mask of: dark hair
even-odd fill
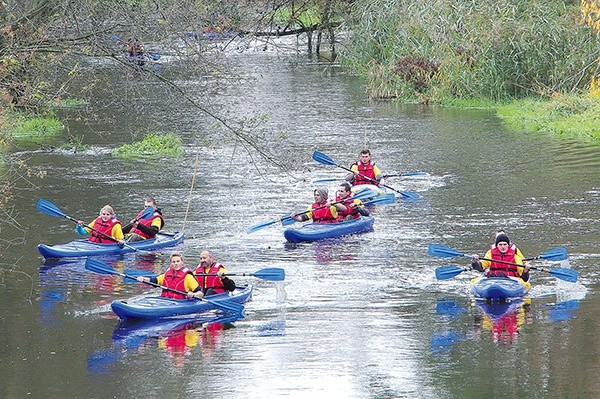
[[[359,153],[362,154],[366,154],[371,155],[371,151],[368,149],[364,149]]]
[[[340,187],[343,187],[345,191],[351,191],[351,185],[347,182],[342,182],[340,185]]]

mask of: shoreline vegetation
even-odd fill
[[[544,131],[554,134],[600,140],[600,60],[598,52],[600,45],[600,7],[591,0],[547,2],[540,0],[461,2],[438,0],[432,2],[375,0],[357,0],[350,39],[339,58],[347,70],[366,79],[367,93],[372,98],[464,108],[487,108],[496,110],[498,116],[513,128],[536,132]]]
[[[513,128],[530,132],[546,132],[567,137],[600,140],[600,99],[587,95],[570,95],[555,95],[551,99],[531,98],[513,101],[495,108],[498,116]]]
[[[313,33],[317,35],[316,52],[320,54],[321,38],[329,37],[332,60],[340,61],[347,73],[365,78],[367,95],[375,99],[466,108],[491,108],[510,126],[528,131],[543,131],[555,134],[600,139],[598,117],[600,106],[600,5],[597,0],[560,0],[552,2],[537,0],[458,2],[451,0],[435,0],[428,2],[413,0],[356,0],[349,4],[340,0],[327,0],[323,2],[308,1],[300,7],[283,6],[268,14],[269,25],[278,27],[268,35],[290,32],[299,35],[307,33],[307,51],[312,54]],[[66,85],[52,105],[43,99],[50,97],[46,75],[48,54],[30,51],[32,57],[13,57],[20,52],[15,50],[2,58],[6,65],[0,75],[15,79],[0,91],[0,98],[7,104],[17,105],[35,113],[9,115],[0,111],[0,147],[10,140],[37,139],[55,135],[65,127],[48,110],[54,107],[79,107],[87,102],[69,96]],[[221,26],[236,30],[247,29],[256,9],[240,7],[224,7],[211,10],[222,18]],[[10,31],[32,40],[47,40],[46,32],[57,20],[43,20],[43,29],[35,26],[34,21],[24,18],[19,30]],[[128,156],[137,150],[132,146],[114,152],[119,156]],[[338,28],[352,33],[347,36],[333,31]],[[71,145],[78,148],[83,144],[78,137]],[[250,25],[251,30],[269,29],[264,26]],[[67,64],[69,50],[59,60]],[[144,153],[153,145],[137,148]],[[100,44],[97,38],[89,37],[93,44]],[[5,43],[17,46],[19,40]],[[75,74],[78,70],[71,68],[69,73]],[[202,14],[192,6],[190,10]]]

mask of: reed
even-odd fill
[[[400,97],[406,100],[442,102],[451,98],[485,98],[496,100],[542,95],[559,91],[583,91],[589,88],[600,41],[591,28],[583,23],[579,4],[569,1],[523,0],[503,1],[488,0],[476,1],[434,0],[426,2],[408,0],[357,0],[349,45],[341,54],[343,64],[367,78],[368,92],[373,97]],[[414,66],[409,73],[404,73],[407,63]]]

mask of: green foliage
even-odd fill
[[[423,102],[441,102],[450,98],[487,98],[496,100],[542,94],[563,90],[584,90],[588,88],[600,39],[589,27],[581,25],[581,13],[578,2],[566,1],[525,0],[509,1],[485,0],[474,2],[447,0],[418,1],[414,0],[357,0],[355,4],[356,13],[352,37],[347,51],[341,54],[343,63],[368,78],[369,92],[374,97],[387,97],[394,94],[403,99],[418,99]],[[434,64],[437,68],[414,67]],[[414,66],[407,69],[406,63]]]
[[[19,117],[10,130],[12,135],[15,139],[22,140],[41,139],[54,137],[64,129],[64,125],[55,117],[51,115],[47,116],[35,116],[24,120],[23,117]]]
[[[87,147],[87,145],[83,144],[83,136],[78,136],[69,135],[67,143],[64,144],[60,146],[61,149],[76,152],[85,150]]]
[[[572,96],[555,95],[550,101],[537,98],[530,98],[512,102],[507,105],[498,108],[498,115],[514,128],[529,131],[544,131],[571,136],[582,136],[595,138],[600,140],[600,100],[592,98],[588,95]]]
[[[278,9],[274,12],[273,19],[276,23],[280,24],[284,27],[305,27],[320,23],[321,20],[319,11],[315,5],[306,5],[301,7],[287,6]]]
[[[124,145],[113,150],[113,155],[121,157],[157,157],[176,157],[182,155],[184,152],[181,139],[173,133],[169,133],[165,134],[147,134],[142,141]]]

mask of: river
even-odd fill
[[[510,130],[490,111],[393,104],[366,99],[361,82],[332,67],[298,56],[267,51],[229,54],[226,63],[240,79],[228,83],[199,81],[191,75],[179,82],[208,91],[211,105],[227,116],[260,116],[271,151],[289,168],[284,174],[212,124],[213,120],[134,74],[122,75],[103,64],[93,66],[106,81],[84,110],[64,111],[69,134],[82,137],[88,149],[77,152],[21,144],[11,149],[11,156],[25,159],[35,172],[46,171],[44,178],[34,175],[19,183],[9,206],[18,214],[19,229],[3,229],[25,240],[10,246],[3,241],[0,324],[0,398],[130,398],[220,397],[271,398],[599,398],[600,354],[599,275],[600,143]],[[77,238],[72,221],[43,214],[34,209],[39,197],[55,202],[69,216],[90,221],[104,204],[111,204],[123,221],[132,218],[151,194],[165,213],[167,231],[185,230],[184,252],[189,266],[196,266],[201,249],[208,249],[234,273],[249,273],[272,266],[286,269],[284,283],[237,276],[237,284],[254,283],[255,292],[243,319],[216,324],[209,318],[151,331],[121,328],[110,308],[110,301],[153,292],[141,284],[125,284],[121,278],[86,272],[83,261],[43,261],[36,249],[37,243],[59,244]],[[421,200],[377,207],[373,232],[324,242],[287,245],[277,224],[248,235],[247,227],[304,208],[311,202],[314,178],[343,178],[345,170],[313,162],[311,152],[320,150],[342,165],[349,165],[367,145],[383,172],[428,172],[428,177],[388,179],[387,184],[399,190],[419,192]],[[429,243],[445,244],[467,254],[483,254],[497,228],[504,228],[528,257],[538,255],[557,246],[569,249],[568,262],[535,261],[535,267],[573,267],[580,275],[578,283],[568,283],[543,272],[532,271],[532,297],[508,310],[504,327],[471,300],[468,293],[469,271],[447,280],[435,280],[434,269],[445,264],[468,265],[468,259],[440,259],[426,255]],[[173,132],[182,137],[187,155],[177,160],[122,159],[111,156],[110,150],[146,132]],[[141,268],[159,271],[167,264],[168,250],[154,255],[131,254],[103,260],[116,269]],[[76,116],[79,111],[97,119],[86,125]],[[161,74],[177,65],[163,56]]]

